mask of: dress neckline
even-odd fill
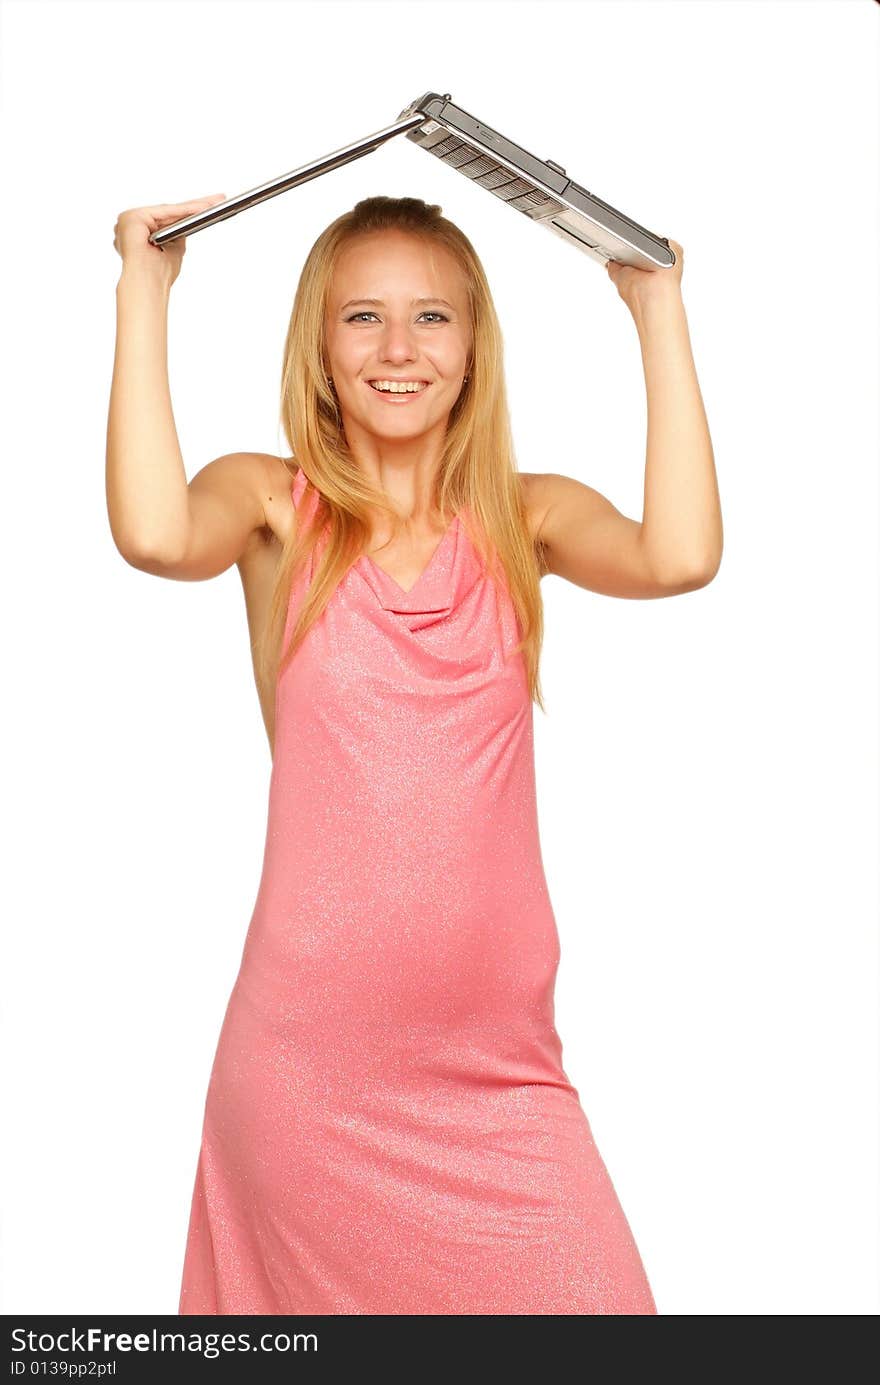
[[[349,571],[357,573],[385,611],[405,617],[413,630],[428,625],[448,614],[463,597],[481,574],[481,566],[477,561],[470,543],[466,537],[463,506],[453,517],[442,537],[413,585],[406,590],[367,553],[361,553]],[[293,480],[291,493],[294,506],[298,508],[308,483],[300,467]],[[312,509],[318,503],[316,492],[311,499]]]
[[[436,563],[438,563],[459,522],[460,514],[456,513],[441,537],[420,573],[410,587],[405,588],[369,554],[362,554],[359,561],[366,563],[394,588],[403,597],[411,597],[423,582],[429,578]]]

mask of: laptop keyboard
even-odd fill
[[[449,135],[436,143],[417,141],[421,147],[489,191],[514,209],[537,219],[542,219],[565,210],[561,204],[544,191],[536,188],[529,182],[471,146],[457,136]]]

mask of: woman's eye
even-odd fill
[[[347,320],[348,322],[357,321],[358,319],[375,316],[375,314],[370,312],[365,311],[353,315]],[[445,314],[429,310],[419,316],[428,316],[438,318],[442,321],[449,321]]]

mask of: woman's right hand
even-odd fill
[[[225,194],[217,194],[180,204],[164,204],[125,210],[118,217],[114,232],[114,247],[122,258],[124,269],[133,265],[146,267],[170,286],[178,276],[186,246],[187,236],[181,236],[163,246],[151,245],[149,237],[160,228],[174,223],[225,200]]]

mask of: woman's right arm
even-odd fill
[[[124,262],[116,290],[117,334],[107,431],[106,495],[111,534],[118,550],[129,564],[157,574],[198,580],[222,572],[238,559],[253,531],[266,523],[261,499],[266,461],[257,454],[235,453],[217,459],[202,469],[192,490],[188,484],[172,410],[167,365],[167,325],[170,290],[179,273],[186,246],[185,236],[161,248],[149,243],[151,232],[221,200],[220,196],[180,205],[133,209],[119,215],[113,241]]]

